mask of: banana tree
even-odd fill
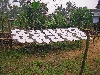
[[[45,3],[40,3],[40,1],[35,2],[37,1],[35,1],[33,2],[28,4],[24,4],[24,7],[23,11],[25,14],[26,20],[27,18],[28,22],[29,27],[28,25],[29,29],[35,28],[36,29],[41,29],[39,28],[43,27],[43,25],[45,21],[45,17],[44,12],[46,11],[47,13],[48,10]]]

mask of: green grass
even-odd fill
[[[81,62],[80,60],[68,59],[67,58],[63,60],[61,60],[58,58],[54,60],[50,61],[52,62],[48,61],[40,61],[43,59],[36,57],[38,58],[34,60],[34,59],[30,61],[25,61],[25,59],[31,59],[29,58],[33,56],[34,58],[34,55],[30,54],[29,54],[15,50],[3,50],[5,51],[0,51],[0,75],[78,75],[78,74],[80,70]],[[92,69],[91,71],[91,66],[87,63],[86,62],[85,70],[83,75],[93,75],[97,74],[94,72],[100,71],[100,67],[95,68],[97,69]],[[99,64],[99,60],[100,59],[96,58],[94,63],[95,63]]]

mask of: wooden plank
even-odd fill
[[[13,38],[11,38],[0,38],[0,40],[9,40]]]
[[[10,32],[3,32],[3,35],[4,34],[10,34]],[[0,34],[2,34],[2,32],[0,32]]]

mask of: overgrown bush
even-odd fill
[[[53,42],[49,44],[30,44],[22,48],[20,48],[20,49],[25,51],[29,53],[34,53],[39,52],[40,53],[53,51],[62,50],[72,50],[81,49],[82,47],[82,40],[78,40],[76,41],[71,42],[69,41],[65,42],[67,41],[62,42],[58,42],[54,43]]]

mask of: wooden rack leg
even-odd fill
[[[12,39],[10,39],[9,42],[10,49],[12,50]]]
[[[3,46],[3,40],[1,38],[1,48],[3,51],[4,47],[3,48],[4,44]]]

